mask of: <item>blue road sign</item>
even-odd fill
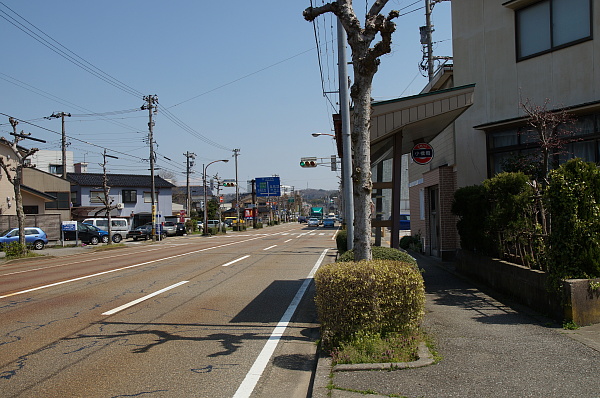
[[[280,183],[280,177],[265,177],[263,178],[255,178],[256,188],[256,195],[260,197],[270,197],[281,196]]]

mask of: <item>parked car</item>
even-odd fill
[[[187,233],[185,223],[177,223],[176,226],[176,235],[180,236],[185,234]]]
[[[152,223],[148,223],[141,226],[135,228],[127,233],[126,238],[132,238],[135,242],[139,239],[147,240],[152,238]],[[166,234],[162,227],[159,227],[159,231],[156,231],[157,235],[160,234],[161,239],[165,239],[167,235]]]
[[[108,232],[100,228],[90,224],[86,223],[83,224],[85,224],[96,231],[97,231],[100,236],[100,239],[102,243],[108,243],[109,239],[108,234]]]
[[[327,218],[323,220],[323,227],[335,227],[335,219],[333,218]]]
[[[223,223],[218,220],[207,220],[207,224],[208,228],[217,228],[223,225]]]
[[[102,241],[102,235],[98,228],[88,224],[77,221],[77,231],[63,231],[63,234],[65,241],[73,241],[77,239],[84,243],[95,245]],[[101,231],[106,234],[108,234],[104,231]]]
[[[111,218],[111,228],[112,240],[114,243],[118,243],[122,240],[125,235],[129,230],[129,224],[128,219],[124,218]],[[88,218],[83,220],[83,223],[94,225],[104,231],[108,231],[108,218]]]
[[[166,221],[163,225],[164,232],[165,232],[167,236],[173,236],[177,235],[177,224],[174,222],[170,221]]]
[[[25,227],[24,230],[25,237],[25,241],[27,245],[31,245],[34,249],[39,250],[43,249],[48,242],[47,236],[45,232],[40,228],[36,227]],[[12,228],[5,231],[0,234],[0,246],[4,246],[13,242],[19,242],[19,228]]]
[[[309,220],[308,218],[307,226],[309,227],[313,226],[318,227],[320,223],[320,220],[317,218],[310,218]]]
[[[400,227],[399,225],[400,230],[409,230],[411,229],[410,224],[410,214],[400,214]]]

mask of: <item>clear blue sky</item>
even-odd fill
[[[283,184],[297,188],[337,189],[340,172],[332,172],[328,166],[301,168],[298,161],[305,156],[328,158],[336,152],[333,140],[325,136],[313,138],[311,132],[332,133],[331,115],[337,107],[337,95],[322,92],[337,90],[337,55],[335,49],[335,21],[330,16],[318,18],[317,31],[323,74],[320,69],[313,25],[302,18],[302,12],[311,1],[174,1],[138,0],[92,2],[84,1],[0,0],[0,33],[2,53],[0,74],[0,135],[11,138],[7,114],[33,124],[22,122],[17,127],[48,143],[21,142],[23,146],[60,151],[60,119],[42,119],[56,112],[68,112],[66,130],[76,162],[89,162],[89,172],[101,172],[102,150],[120,159],[109,159],[108,171],[114,173],[149,174],[148,113],[140,110],[143,95],[156,94],[163,109],[155,117],[154,137],[157,144],[157,167],[175,173],[179,185],[185,185],[185,151],[197,154],[192,183],[201,183],[202,165],[218,159],[231,159],[230,163],[214,163],[208,169],[208,176],[218,173],[220,178],[235,178],[235,169],[231,150],[239,147],[239,180],[244,191],[246,179],[279,175]],[[393,53],[383,57],[373,88],[373,98],[382,100],[417,94],[427,82],[417,68],[422,56],[418,27],[425,24],[424,1],[391,0],[385,10],[396,9],[403,15],[395,21],[399,27],[393,37]],[[436,55],[451,55],[450,2],[436,4],[433,12],[435,51]],[[103,81],[42,44],[42,40],[97,74],[105,73]],[[364,15],[366,2],[359,0],[353,2],[358,15]]]

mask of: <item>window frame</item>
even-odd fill
[[[529,59],[555,51],[588,41],[593,39],[593,4],[592,0],[587,0],[589,13],[589,35],[569,42],[558,45],[554,45],[553,28],[552,20],[553,16],[553,6],[554,0],[540,0],[527,5],[521,8],[515,10],[514,15],[515,37],[515,44],[516,58],[517,62],[523,61]],[[519,15],[522,11],[545,2],[549,3],[550,13],[549,27],[550,39],[550,48],[534,53],[522,56],[521,57],[520,40],[521,37],[520,32]]]
[[[121,193],[122,202],[125,203],[137,203],[137,190],[129,189],[123,189]]]
[[[45,192],[49,195],[56,197],[56,200],[49,202],[45,202],[44,206],[45,210],[68,210],[72,207],[70,206],[71,202],[71,191],[53,191],[51,192]]]

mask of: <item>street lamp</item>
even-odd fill
[[[335,138],[335,135],[334,134],[322,133],[312,133],[311,135],[314,137],[319,137],[317,136],[325,135],[330,136]]]
[[[203,234],[206,235],[208,234],[207,211],[207,196],[206,192],[207,188],[206,184],[207,168],[212,164],[218,162],[224,162],[226,163],[230,160],[226,159],[221,159],[223,160],[216,160],[209,163],[203,168],[203,178],[204,208],[203,221],[204,219],[203,230]],[[219,222],[220,224],[220,219]]]

